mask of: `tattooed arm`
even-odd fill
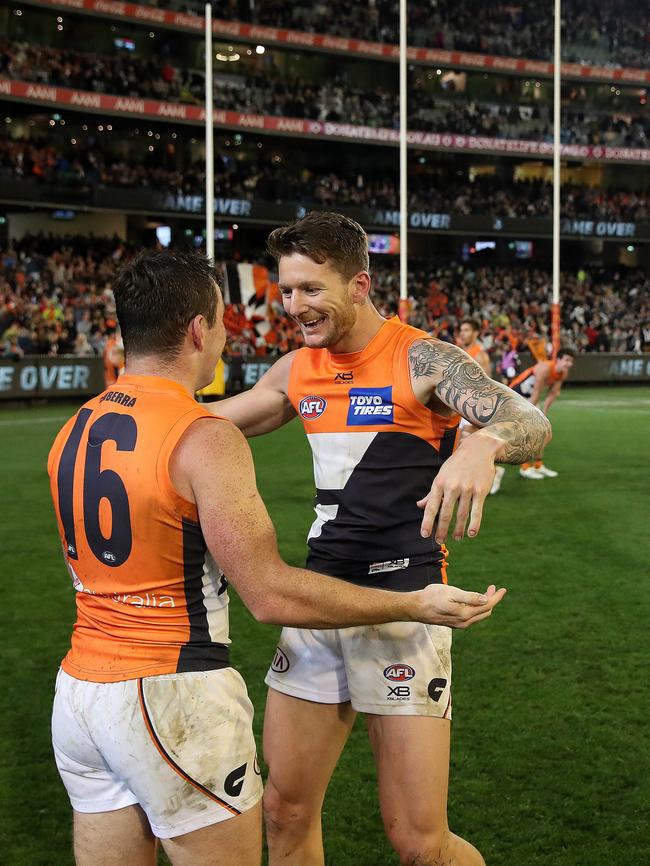
[[[434,409],[437,401],[457,412],[476,426],[488,429],[489,434],[500,438],[504,444],[496,453],[496,462],[519,464],[540,454],[550,437],[550,424],[541,412],[509,388],[488,378],[478,364],[470,360],[462,350],[440,341],[420,340],[413,344],[409,351],[411,378],[416,395],[420,401]]]
[[[408,349],[411,380],[417,398],[434,411],[448,415],[450,410],[456,412],[481,429],[466,439],[446,462],[434,481],[431,492],[419,504],[424,510],[422,535],[430,535],[437,516],[436,541],[443,543],[452,517],[454,506],[458,506],[454,538],[461,538],[471,511],[468,535],[475,536],[480,526],[483,502],[494,478],[494,462],[520,464],[541,454],[551,435],[550,423],[538,409],[507,387],[488,378],[480,367],[458,348],[440,341],[423,339],[416,342]]]

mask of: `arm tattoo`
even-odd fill
[[[440,342],[436,343],[423,340],[415,343],[409,348],[409,363],[413,379],[429,379],[436,397],[476,426],[487,427],[505,442],[498,462],[518,464],[541,455],[551,427],[544,415],[532,405],[505,386],[495,382],[486,375],[479,365],[467,357],[466,353],[454,346]]]

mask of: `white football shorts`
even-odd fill
[[[155,837],[170,838],[228,819],[253,807],[262,797],[262,783],[252,728],[253,710],[243,679],[233,668],[208,671],[180,673],[109,683],[97,683],[78,680],[59,670],[52,716],[52,739],[57,766],[74,810],[90,813],[112,811],[138,803],[147,815]]]
[[[273,662],[266,678],[267,685],[284,694],[320,703],[340,703],[349,701],[356,711],[381,715],[409,715],[451,718],[451,628],[417,623],[389,623],[380,625],[324,630],[289,628],[283,629]]]

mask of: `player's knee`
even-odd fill
[[[287,832],[298,833],[306,831],[310,826],[314,816],[308,806],[298,801],[287,799],[269,780],[264,791],[263,802],[263,810],[267,835],[274,835]]]

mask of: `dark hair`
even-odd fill
[[[559,359],[565,356],[569,356],[575,359],[576,354],[574,350],[567,348],[560,348],[557,353],[556,358]]]
[[[369,270],[368,240],[365,231],[356,221],[337,213],[313,211],[303,218],[290,225],[277,228],[268,236],[267,249],[277,262],[283,256],[287,256],[298,253],[308,257],[318,264],[327,263],[344,277],[350,279],[359,272]]]
[[[476,332],[480,332],[481,328],[480,324],[477,319],[471,318],[465,318],[460,321],[460,325],[467,324]]]
[[[216,321],[218,276],[206,257],[198,253],[165,250],[160,252],[144,251],[139,254],[119,271],[113,287],[117,314],[126,353],[143,354],[167,354],[173,357],[178,354],[188,325],[195,316],[202,314],[211,327]]]

